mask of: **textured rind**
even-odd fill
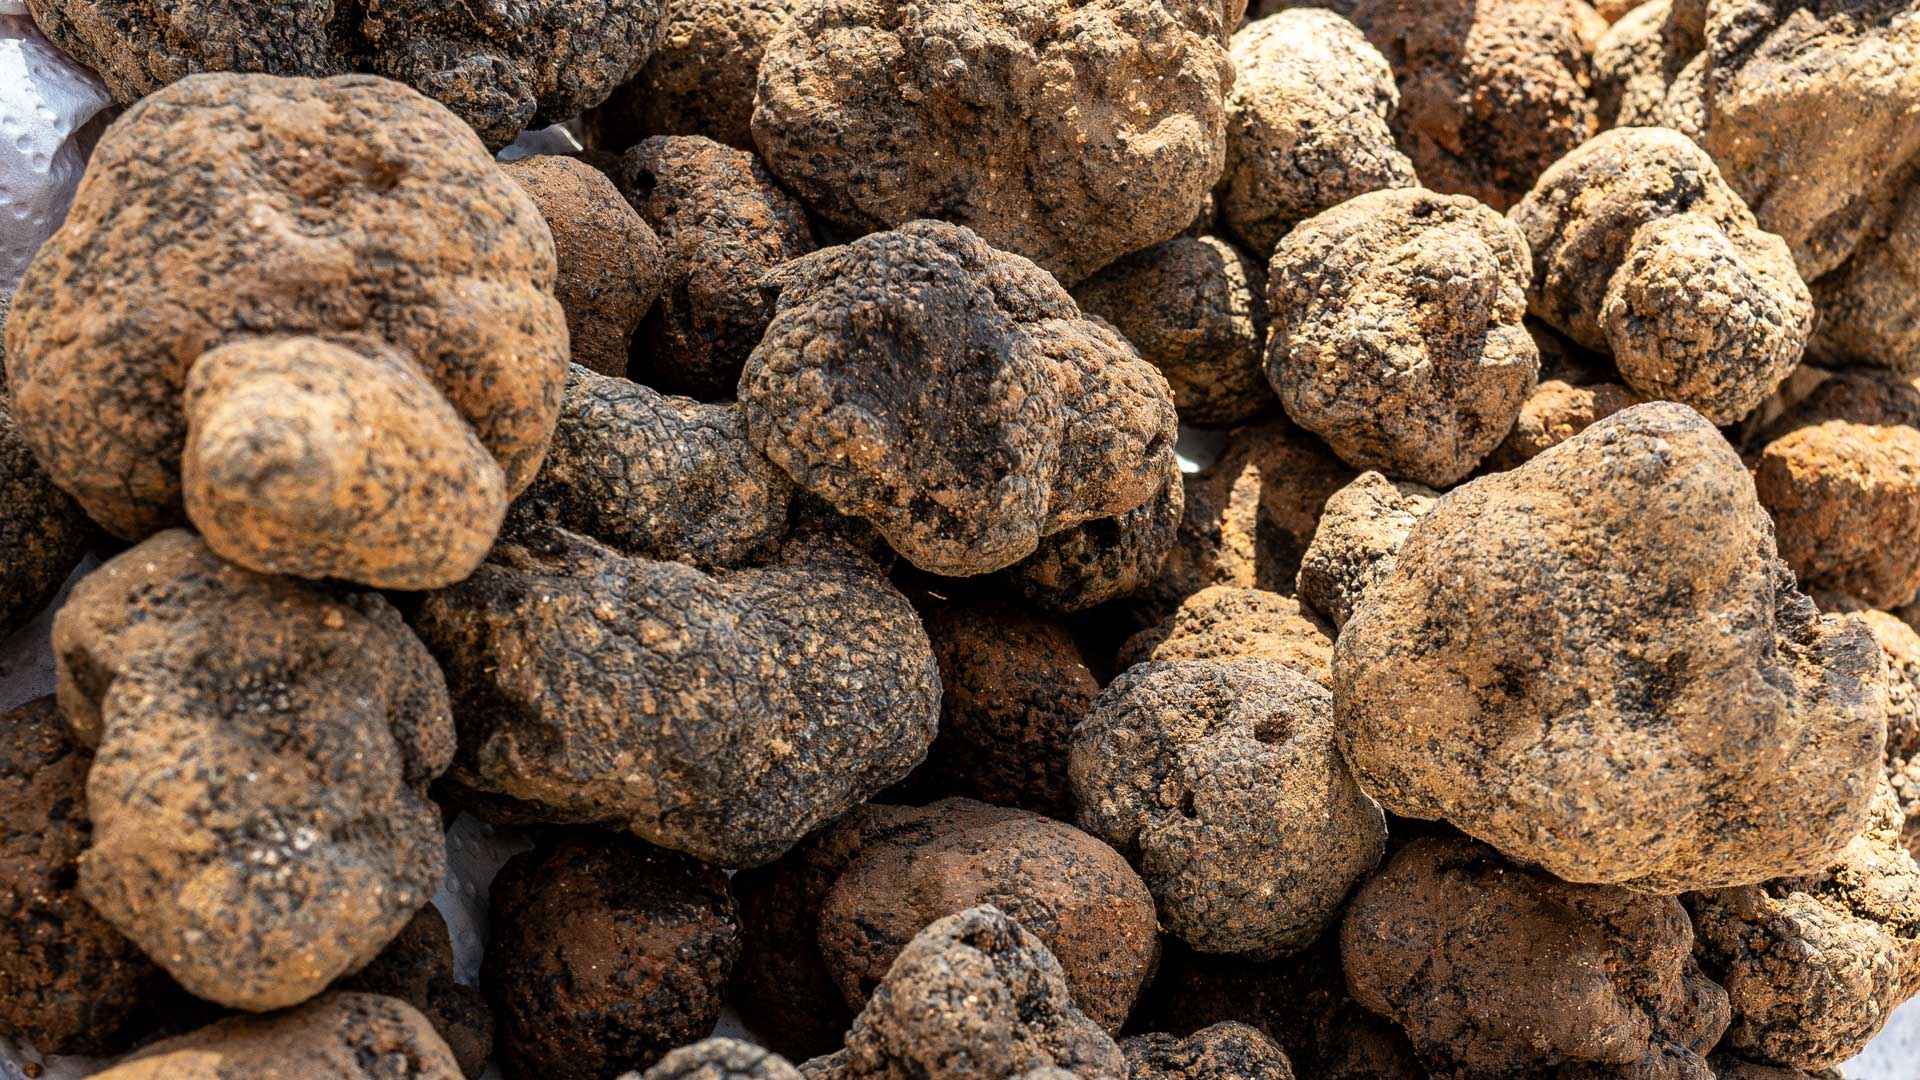
[[[1029,260],[996,250],[962,226],[922,220],[789,262],[767,281],[779,294],[771,324],[748,360],[739,385],[750,441],[802,487],[845,515],[870,521],[902,556],[922,569],[956,577],[1002,569],[1032,554],[1045,537],[1083,523],[1124,513],[1148,502],[1172,471],[1176,418],[1165,379],[1107,324],[1084,318],[1066,291]]]
[[[15,1039],[43,1054],[113,1055],[128,1050],[140,1034],[141,1012],[164,983],[158,970],[145,955],[86,903],[73,884],[78,864],[91,833],[86,808],[86,775],[93,755],[72,736],[52,697],[32,701],[0,716],[0,1037]]]
[[[1523,405],[1511,431],[1483,464],[1490,471],[1511,469],[1581,432],[1594,423],[1626,408],[1647,401],[1642,395],[1616,381],[1568,381],[1564,379],[1545,379],[1539,383]]]
[[[774,859],[806,834],[904,776],[924,756],[938,718],[939,685],[932,653],[915,612],[869,560],[828,540],[790,539],[772,564],[710,574],[689,565],[627,556],[565,529],[530,525],[497,545],[489,561],[466,582],[423,598],[415,625],[448,674],[462,745],[449,778],[474,792],[515,802],[524,820],[608,824],[721,866],[749,866]]]
[[[479,1080],[493,1049],[493,1016],[481,992],[456,981],[453,947],[445,919],[431,903],[420,908],[396,938],[367,966],[334,984],[332,989],[385,995],[405,1001],[426,1017],[448,1046],[467,1080]]]
[[[1188,597],[1166,620],[1133,636],[1121,649],[1116,663],[1122,667],[1158,660],[1186,660],[1252,657],[1276,661],[1324,686],[1330,683],[1333,630],[1298,599],[1263,590],[1224,586],[1210,586]]]
[[[502,468],[509,495],[533,479],[551,434],[566,373],[567,338],[562,310],[551,294],[556,260],[548,231],[532,201],[496,167],[472,132],[444,109],[397,84],[362,75],[315,81],[225,74],[188,77],[131,107],[101,139],[66,223],[38,254],[20,286],[9,318],[6,360],[18,428],[51,476],[111,532],[135,540],[183,520],[181,462],[190,431],[183,390],[201,355],[262,337],[365,335],[389,345],[416,381],[434,387]],[[371,439],[400,438],[405,421]]]
[[[1130,1080],[1294,1080],[1294,1074],[1285,1055],[1266,1035],[1244,1024],[1224,1022],[1183,1037],[1157,1032],[1122,1039],[1121,1048],[1127,1059]]]
[[[800,1080],[800,1073],[787,1060],[757,1045],[726,1037],[711,1037],[669,1053],[644,1074],[628,1073],[620,1080]]]
[[[601,1080],[627,1069],[647,1069],[670,1050],[711,1032],[719,1017],[722,994],[741,949],[736,914],[723,872],[683,856],[612,836],[576,832],[509,860],[491,886],[490,931],[481,980],[499,1015],[499,1048],[511,1075],[542,1080]]]
[[[1728,1026],[1727,994],[1702,974],[1692,955],[1693,931],[1681,902],[1613,887],[1571,884],[1507,863],[1489,847],[1457,836],[1414,839],[1356,893],[1341,927],[1342,959],[1356,1000],[1402,1025],[1434,1077],[1637,1077],[1646,1080],[1713,1080],[1703,1058]]]
[[[1703,962],[1725,986],[1734,1012],[1724,1045],[1752,1061],[1818,1071],[1857,1056],[1885,1024],[1891,1011],[1920,991],[1920,869],[1902,842],[1903,815],[1890,789],[1880,788],[1867,829],[1852,841],[1834,864],[1816,875],[1687,896]]]
[[[1472,199],[1412,188],[1365,193],[1300,224],[1276,247],[1270,268],[1267,374],[1290,418],[1322,437],[1347,463],[1438,488],[1464,478],[1505,437],[1538,375],[1538,349],[1522,324],[1530,272],[1527,244],[1516,227]]]
[[[1378,189],[1412,187],[1416,182],[1413,164],[1396,146],[1387,120],[1401,100],[1391,67],[1355,26],[1330,10],[1284,11],[1258,19],[1235,32],[1229,45],[1236,78],[1226,101],[1227,157],[1217,196],[1225,228],[1259,259],[1266,260],[1285,233],[1299,223],[1357,195]]]
[[[1904,842],[1910,851],[1920,855],[1920,636],[1906,620],[1886,612],[1862,611],[1859,615],[1869,628],[1888,663],[1888,734],[1884,760],[1887,782],[1902,810]]]
[[[1035,552],[1000,575],[1012,592],[1043,611],[1064,614],[1081,613],[1106,602],[1131,596],[1151,586],[1162,570],[1176,541],[1185,508],[1186,486],[1176,458],[1168,460],[1164,482],[1155,495],[1137,507],[1112,517],[1098,518],[1050,535],[1041,541]]]
[[[1310,678],[1269,659],[1235,659],[1148,662],[1130,669],[1107,687],[1072,734],[1070,771],[1081,825],[1128,856],[1155,894],[1165,930],[1199,950],[1268,959],[1301,950],[1332,924],[1348,891],[1381,858],[1387,833],[1380,809],[1361,792],[1335,748],[1330,695]]]
[[[1531,312],[1586,348],[1611,352],[1626,384],[1648,397],[1685,403],[1720,425],[1736,422],[1761,402],[1799,362],[1813,326],[1813,302],[1784,240],[1763,230],[1705,151],[1680,132],[1662,128],[1617,128],[1597,136],[1552,166],[1509,216],[1524,234],[1534,260],[1528,299]]]
[[[150,0],[30,0],[27,6],[41,30],[68,54],[99,74],[119,103],[128,105],[196,72],[243,72],[315,77],[365,72],[397,80],[448,106],[497,150],[524,130],[565,121],[598,103],[639,68],[658,42],[667,15],[664,0],[518,0],[514,3],[443,5],[432,0],[184,0],[157,6]]]
[[[700,135],[744,151],[756,148],[750,126],[759,66],[768,43],[791,20],[795,0],[679,0],[670,4],[660,44],[635,77],[614,90],[603,104],[586,115],[586,123],[595,145],[616,153],[650,135]]]
[[[0,640],[4,640],[44,609],[84,555],[98,531],[77,503],[53,483],[14,424],[4,381],[0,379]]]
[[[1344,627],[1367,590],[1391,570],[1395,553],[1418,520],[1430,510],[1438,495],[1432,489],[1412,483],[1391,481],[1380,473],[1368,471],[1327,498],[1312,539],[1302,557],[1295,585],[1301,598],[1325,615],[1335,628]]]
[[[1739,459],[1712,425],[1682,405],[1657,402],[1624,410],[1514,470],[1485,477],[1444,496],[1407,536],[1388,575],[1367,591],[1336,642],[1334,699],[1343,751],[1368,792],[1400,816],[1443,820],[1570,881],[1623,884],[1660,893],[1729,886],[1823,869],[1862,826],[1880,769],[1886,709],[1885,666],[1865,626],[1846,616],[1820,616],[1775,554],[1771,526]]]
[[[1650,0],[1618,19],[1597,45],[1593,59],[1595,95],[1601,128],[1659,125],[1663,120],[1670,88],[1682,71],[1704,47],[1704,0]]]
[[[426,786],[445,769],[455,747],[445,685],[427,652],[381,596],[258,575],[224,564],[193,534],[176,529],[157,535],[104,565],[77,586],[52,627],[62,709],[83,742],[98,743],[86,786],[93,839],[79,866],[80,895],[196,996],[258,1012],[298,1004],[375,957],[437,889],[447,865],[438,809],[426,797]]]
[[[666,245],[666,274],[660,301],[640,327],[628,374],[656,388],[709,401],[734,397],[743,364],[761,338],[773,313],[773,301],[760,287],[761,278],[784,263],[815,249],[809,224],[803,207],[774,181],[757,155],[697,135],[649,138],[624,152],[613,172],[617,186]]]
[[[289,1011],[261,1017],[233,1017],[191,1033],[156,1043],[118,1065],[93,1074],[94,1080],[316,1080],[460,1080],[461,1074],[455,1058],[424,1016],[402,1000],[371,994],[342,992],[328,994]]]
[[[761,65],[751,129],[771,171],[822,216],[853,232],[893,228],[921,218],[940,218],[970,228],[995,247],[1028,257],[1070,285],[1120,256],[1177,235],[1187,226],[1221,173],[1225,152],[1223,99],[1234,77],[1223,41],[1230,28],[1219,0],[1077,0],[1051,8],[1002,0],[949,0],[928,4],[831,0],[799,6],[786,28],[768,43]]]

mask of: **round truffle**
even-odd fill
[[[1489,470],[1511,469],[1581,432],[1594,423],[1630,406],[1643,403],[1646,399],[1633,390],[1616,382],[1578,384],[1556,379],[1540,381],[1521,408],[1512,430],[1485,462]]]
[[[1146,661],[1216,659],[1251,657],[1275,661],[1326,686],[1331,683],[1332,629],[1297,599],[1268,591],[1227,586],[1210,586],[1188,597],[1167,620],[1132,637],[1121,650],[1119,664],[1129,666]]]
[[[730,1038],[712,1037],[669,1053],[644,1074],[628,1073],[621,1080],[801,1080],[801,1074],[787,1060],[757,1045]]]
[[[91,1075],[97,1080],[312,1080],[317,1077],[344,1080],[460,1080],[461,1073],[453,1055],[423,1015],[402,1000],[373,994],[333,992],[291,1010],[261,1017],[235,1017],[222,1020],[194,1032],[153,1044],[121,1063]]]

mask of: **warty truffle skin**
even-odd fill
[[[627,1073],[619,1080],[801,1080],[801,1074],[783,1057],[755,1044],[731,1038],[715,1036],[672,1051],[644,1073]]]
[[[679,0],[669,4],[660,44],[640,71],[585,117],[592,144],[616,152],[650,135],[701,135],[738,149],[752,151],[755,147],[750,124],[760,64],[768,42],[785,27],[793,15],[794,0]]]
[[[1243,1024],[1225,1021],[1182,1038],[1164,1032],[1132,1036],[1120,1042],[1129,1067],[1129,1080],[1294,1080],[1294,1074],[1286,1057],[1267,1036]]]
[[[479,1080],[492,1053],[494,1020],[481,991],[456,981],[451,936],[444,918],[431,902],[422,907],[387,947],[366,967],[334,984],[332,989],[382,994],[402,1000],[422,1012],[447,1044],[467,1080]]]
[[[44,609],[82,558],[98,532],[78,503],[53,483],[18,430],[12,416],[4,380],[0,378],[0,640],[4,640]]]
[[[121,1063],[93,1075],[93,1080],[364,1080],[461,1080],[461,1072],[450,1050],[422,1014],[399,999],[372,994],[343,992],[327,994],[292,1010],[265,1016],[231,1017],[185,1035],[153,1044]]]

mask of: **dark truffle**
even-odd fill
[[[759,66],[768,42],[791,21],[794,0],[676,0],[670,4],[659,47],[634,78],[613,91],[604,104],[586,114],[586,125],[594,145],[617,152],[650,135],[700,135],[744,151],[756,148],[750,126]]]
[[[1158,1032],[1130,1037],[1120,1043],[1129,1068],[1129,1080],[1294,1080],[1294,1074],[1284,1053],[1266,1036],[1252,1027],[1227,1021],[1183,1037]]]
[[[335,983],[333,989],[380,994],[406,1001],[428,1019],[451,1050],[467,1080],[479,1080],[493,1047],[493,1017],[482,993],[455,980],[452,944],[446,923],[436,907],[430,904],[421,908],[394,939],[373,961],[356,973]]]
[[[0,385],[0,640],[4,640],[44,609],[84,556],[97,531],[80,506],[48,477],[15,425],[4,385]]]

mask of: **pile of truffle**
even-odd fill
[[[95,552],[50,623],[58,693],[0,717],[0,1034],[44,1055],[93,1055],[111,1080],[453,1080],[498,1065],[510,1080],[1472,1080],[1771,1080],[1837,1075],[1920,985],[1920,443],[1920,0],[1259,0],[569,0],[25,0],[41,28],[125,106],[98,142],[69,214],[10,300],[0,412],[0,635],[23,628]],[[525,829],[533,844],[494,879],[480,985],[461,985],[436,894],[455,816]],[[497,162],[525,128],[566,121],[584,150]],[[729,1006],[758,1043],[709,1037]]]

